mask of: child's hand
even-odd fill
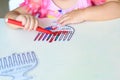
[[[74,10],[68,13],[67,13],[61,17],[58,21],[58,23],[64,26],[64,25],[76,23],[80,23],[85,21],[84,10],[76,9],[78,10]]]
[[[34,17],[30,15],[20,15],[16,17],[16,21],[17,20],[22,22],[22,25],[24,25],[24,28],[22,28],[29,31],[32,30],[36,30],[37,26],[38,28],[39,23],[38,19],[37,19]]]

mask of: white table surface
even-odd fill
[[[113,20],[109,21],[97,22],[87,22],[80,24],[76,25],[72,25],[75,29],[75,33],[70,41],[60,42],[59,41],[50,43],[48,42],[37,41],[33,41],[33,40],[37,33],[36,31],[31,31],[31,32],[20,30],[15,30],[11,29],[5,25],[4,19],[0,19],[0,58],[12,55],[12,53],[18,53],[18,54],[27,52],[34,51],[37,57],[38,61],[38,65],[32,70],[27,73],[27,75],[29,75],[33,77],[34,78],[29,80],[120,80],[120,19]],[[12,80],[12,78],[8,76],[0,76],[0,80]]]

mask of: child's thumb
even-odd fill
[[[25,26],[26,20],[26,19],[24,15],[20,15],[16,17],[17,22],[18,21],[21,21],[23,26],[24,24]]]

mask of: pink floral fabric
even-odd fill
[[[53,18],[58,18],[64,14],[71,11],[75,9],[81,9],[91,6],[96,5],[100,5],[104,3],[106,1],[104,0],[78,0],[78,2],[73,6],[72,7],[65,10],[63,10],[59,7],[51,0],[45,0],[48,2],[43,4],[45,4],[48,6],[43,6],[44,7],[46,7],[42,9],[42,5],[41,7],[40,5],[43,3],[37,2],[35,2],[31,0],[26,0],[19,6],[26,7],[24,8],[28,9],[28,11],[32,13],[34,15],[39,15],[40,18],[40,16],[45,14],[46,15],[42,17]],[[44,14],[40,12],[42,12],[43,10]],[[36,0],[38,1],[40,0]]]

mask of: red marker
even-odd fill
[[[12,19],[6,19],[6,22],[12,24],[17,25],[23,27],[25,26],[21,24],[23,23],[22,22]],[[38,26],[36,30],[36,31],[45,33],[49,34],[53,34],[54,33],[50,31],[43,28],[39,26]]]

